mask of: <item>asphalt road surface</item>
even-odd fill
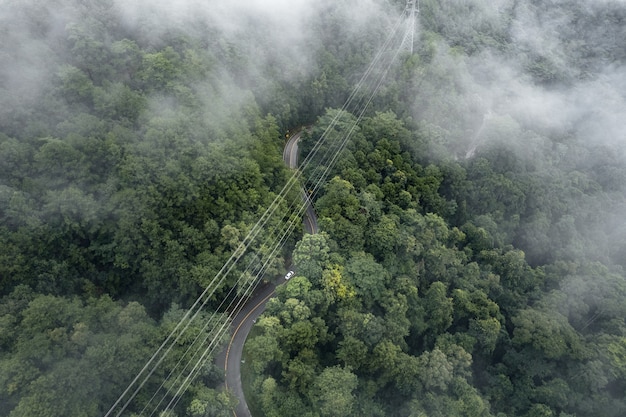
[[[216,363],[219,368],[224,369],[226,387],[240,400],[232,414],[236,417],[252,417],[245,400],[241,379],[241,366],[243,347],[247,337],[256,320],[264,311],[266,303],[274,293],[275,284],[267,284],[257,289],[253,295],[233,320],[231,326],[233,332],[226,349],[217,356]],[[301,136],[301,131],[291,137],[284,148],[283,158],[288,167],[294,169],[298,167],[298,142]],[[303,197],[308,203],[304,218],[304,230],[310,234],[318,232],[317,219],[306,190],[302,190]]]
[[[288,167],[295,170],[298,166],[298,141],[301,139],[302,131],[295,134],[290,138],[285,146],[283,154],[283,159]],[[313,234],[318,233],[319,230],[317,222],[317,218],[306,190],[302,190],[303,195],[303,199],[307,201],[307,207],[305,212],[303,221],[305,233]]]
[[[298,132],[289,138],[288,142],[285,146],[283,154],[283,159],[289,168],[293,169],[297,168],[298,162],[298,142],[301,138],[302,132]]]
[[[246,339],[250,331],[256,320],[264,310],[267,302],[274,293],[275,287],[273,284],[267,284],[257,290],[233,320],[231,327],[234,329],[230,340],[226,348],[216,359],[217,366],[225,370],[225,386],[240,400],[237,406],[232,415],[238,417],[252,417],[246,402],[241,381],[241,364],[243,347]]]

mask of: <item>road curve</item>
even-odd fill
[[[285,163],[289,168],[293,169],[297,168],[298,162],[298,143],[302,135],[302,130],[289,138],[284,148],[283,155],[283,159]]]
[[[302,134],[302,130],[292,136],[288,141],[285,146],[283,154],[283,159],[289,168],[294,169],[298,168],[298,143]],[[303,222],[305,233],[314,234],[319,232],[317,217],[313,209],[311,201],[307,192],[303,188],[302,192],[303,196],[302,198],[308,203],[304,215]]]
[[[233,412],[234,417],[252,417],[246,402],[241,380],[241,364],[243,349],[246,339],[257,318],[262,314],[268,301],[275,292],[275,284],[267,284],[257,289],[241,310],[235,317],[231,325],[233,332],[226,348],[216,358],[216,364],[219,368],[224,369],[226,389],[230,390],[239,400],[238,404]],[[294,169],[298,167],[298,142],[303,132],[298,132],[289,139],[284,149],[283,158],[288,167]],[[302,190],[303,199],[307,201],[307,208],[303,219],[305,232],[312,234],[318,232],[317,219],[307,192]]]
[[[226,349],[217,356],[216,363],[218,367],[224,369],[225,377],[225,386],[240,400],[232,414],[236,417],[252,417],[245,400],[241,379],[241,364],[243,348],[246,339],[255,321],[262,313],[268,300],[274,293],[275,288],[274,284],[268,284],[257,290],[248,301],[243,308],[235,317],[231,325],[233,332]]]

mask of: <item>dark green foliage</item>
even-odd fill
[[[18,286],[10,295],[2,298],[0,317],[2,332],[0,363],[0,390],[3,400],[0,409],[3,415],[18,416],[63,416],[68,415],[87,416],[104,414],[117,398],[118,393],[122,391],[161,342],[162,335],[171,330],[173,320],[178,321],[179,311],[171,309],[160,324],[149,318],[144,308],[135,302],[124,304],[114,302],[107,296],[92,298],[85,302],[76,299],[35,294],[24,286]],[[157,370],[162,379],[167,374],[168,369],[184,351],[187,342],[182,341],[173,353],[172,363]]]
[[[293,25],[303,40],[295,53],[274,40],[253,16],[237,34],[204,17],[161,19],[159,8],[125,14],[124,2],[60,0],[8,2],[0,30],[0,280],[0,414],[10,416],[87,416],[104,414],[251,229],[290,175],[280,159],[286,131],[316,122],[301,143],[301,160],[308,155],[333,118],[338,122],[304,174],[323,233],[288,241],[283,253],[275,254],[267,278],[282,275],[285,259],[292,259],[296,275],[278,288],[248,345],[256,394],[266,416],[623,416],[626,412],[626,316],[624,196],[623,123],[624,6],[618,1],[421,1],[419,32],[413,57],[403,53],[362,118],[338,110],[367,65],[390,25],[382,8],[366,23],[346,24],[344,17],[355,13],[342,2],[325,3],[302,23],[282,22],[281,40]],[[228,416],[236,399],[216,389],[221,373],[206,368],[175,410],[181,416]],[[319,161],[346,146],[318,189],[314,188],[327,167]],[[216,291],[209,310],[236,284],[231,275]],[[280,218],[298,197],[296,190],[279,205]],[[255,242],[254,251],[268,251],[267,246]]]
[[[425,415],[433,416],[544,415],[620,415],[625,406],[619,393],[623,386],[623,310],[615,301],[626,299],[623,272],[581,259],[567,263],[567,252],[550,255],[563,260],[540,267],[531,267],[523,251],[512,246],[512,230],[522,230],[530,199],[536,198],[527,187],[527,171],[511,154],[499,149],[497,159],[477,158],[465,165],[451,163],[423,168],[412,160],[408,143],[382,138],[407,138],[401,123],[388,113],[364,119],[359,134],[341,157],[333,176],[315,203],[323,234],[304,237],[293,254],[298,275],[276,294],[259,326],[261,334],[249,342],[250,346],[271,345],[271,355],[256,364],[257,387],[271,386],[274,400],[262,403],[266,415],[290,415],[277,399],[287,396],[298,403],[298,413],[325,414],[322,394],[314,382],[331,369],[347,369],[358,378],[358,399],[370,402],[367,410],[352,408],[349,415]],[[543,220],[555,240],[564,244],[581,239],[574,215],[562,215],[555,225]],[[335,392],[339,408],[350,402],[348,394]],[[578,186],[592,192],[601,192],[579,176]],[[453,198],[465,208],[461,217],[447,198]],[[406,202],[396,200],[404,191],[408,194]],[[324,329],[323,333],[313,330],[318,322]],[[458,228],[452,225],[461,218],[464,223]],[[294,310],[302,312],[295,321]],[[537,233],[547,232],[538,225]]]

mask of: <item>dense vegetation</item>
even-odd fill
[[[273,198],[273,190],[283,184],[286,172],[281,159],[282,139],[275,117],[263,116],[248,91],[239,88],[225,70],[234,65],[227,49],[209,28],[195,37],[174,29],[159,39],[145,34],[156,22],[127,28],[111,2],[65,2],[55,5],[36,1],[15,3],[5,22],[14,42],[3,47],[9,59],[4,60],[0,142],[0,343],[0,416],[103,416],[168,333],[229,256],[233,248]],[[201,382],[193,387],[183,406],[228,411],[233,399],[212,390],[221,382],[221,375],[208,367]],[[29,42],[39,53],[26,58],[48,62],[39,75],[28,72],[21,47]],[[162,377],[176,361],[176,354],[159,372]],[[216,294],[216,299],[233,284],[228,282]],[[54,6],[65,7],[61,16],[57,15]],[[176,347],[184,353],[188,341]]]
[[[598,91],[612,91],[605,82],[624,78],[624,53],[612,41],[624,42],[625,7],[617,2],[587,7],[581,2],[496,2],[500,14],[494,15],[491,2],[422,2],[422,40],[417,54],[404,62],[379,98],[379,108],[392,108],[364,119],[315,205],[324,234],[304,237],[293,253],[297,276],[277,291],[247,348],[256,377],[254,389],[266,416],[497,416],[620,416],[626,412],[625,263],[623,242],[625,197],[624,132],[613,118],[626,116],[623,91],[612,104],[600,99]],[[332,111],[320,119],[310,139],[314,140],[336,114]],[[590,108],[583,103],[591,96],[599,101]],[[544,36],[558,26],[557,39]],[[351,115],[344,115],[343,123],[349,127]],[[607,115],[593,110],[600,105]]]
[[[256,326],[258,335],[247,343],[260,401],[267,416],[313,415],[406,416],[469,416],[512,415],[519,416],[620,415],[625,411],[624,322],[626,287],[621,267],[610,267],[581,257],[573,261],[562,259],[536,267],[530,266],[523,252],[479,225],[497,225],[477,210],[476,219],[452,226],[460,204],[471,211],[471,194],[461,194],[454,200],[445,200],[437,190],[467,185],[466,169],[457,165],[454,178],[450,173],[451,165],[421,167],[406,149],[417,140],[392,113],[380,113],[363,121],[350,149],[338,164],[337,173],[315,204],[324,234],[303,237],[293,254],[297,275],[279,290]],[[480,202],[494,213],[503,203],[487,195]],[[497,187],[509,181],[492,171],[488,179]],[[490,166],[485,158],[475,163]]]
[[[621,1],[450,1],[422,0],[419,38],[414,56],[402,55],[314,203],[324,233],[289,242],[294,251],[276,257],[292,257],[298,274],[278,290],[246,348],[252,355],[256,394],[266,416],[490,416],[618,416],[626,414],[626,279],[624,121],[624,54],[626,9]],[[288,22],[261,20],[234,7],[226,25],[222,8],[196,10],[188,1],[165,5],[94,0],[2,1],[0,67],[0,416],[102,416],[200,293],[281,188],[289,174],[280,161],[286,129],[317,121],[303,144],[305,152],[332,118],[361,74],[403,2],[360,3],[328,1],[309,8],[297,3]],[[217,389],[222,374],[208,365],[175,411],[180,416],[226,416],[235,400]],[[159,373],[165,375],[188,345],[183,340]],[[339,134],[355,121],[355,116],[342,113]],[[283,40],[291,25],[298,28],[294,46]],[[215,295],[217,301],[234,283],[226,281]],[[140,411],[144,397],[129,411]]]

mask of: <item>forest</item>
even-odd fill
[[[247,392],[255,417],[323,416],[480,417],[617,417],[626,415],[626,3],[622,0],[421,0],[413,53],[401,53],[363,116],[340,109],[407,3],[401,0],[212,1],[0,0],[0,417],[103,416],[223,266],[292,175],[281,159],[287,135],[305,126],[300,155],[306,157],[332,124],[331,138],[351,137],[313,202],[322,232],[315,235],[294,231],[264,280],[280,280],[291,264],[297,274],[278,288],[245,344]],[[231,416],[237,398],[222,388],[223,372],[209,359],[175,408],[161,417]],[[177,344],[145,388],[154,392],[204,327],[199,326]],[[237,281],[227,279],[219,285],[201,317],[208,319]],[[123,415],[140,416],[151,398],[141,394]],[[306,187],[320,167],[313,164],[302,173]]]

